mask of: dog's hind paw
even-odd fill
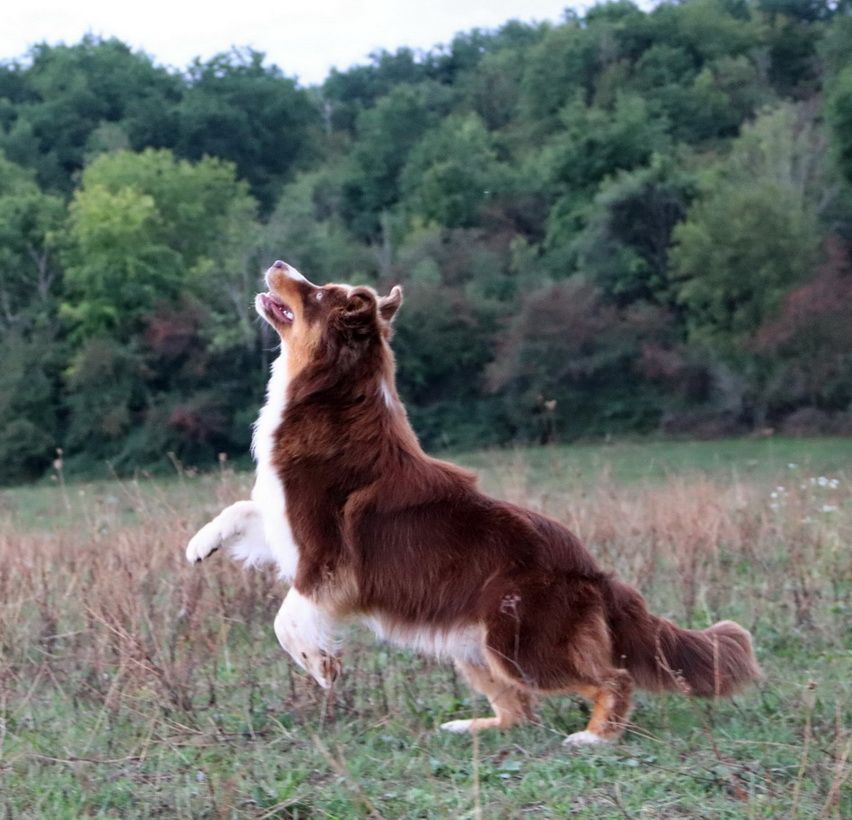
[[[566,737],[563,741],[562,745],[568,747],[574,747],[590,745],[606,744],[608,741],[599,735],[589,731],[585,730],[584,731],[576,732]]]
[[[460,734],[470,732],[472,731],[474,720],[470,719],[461,719],[446,722],[440,725],[441,730]]]

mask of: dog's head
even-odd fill
[[[387,296],[380,297],[373,288],[332,284],[318,286],[311,283],[296,269],[279,260],[268,269],[265,276],[268,292],[256,296],[256,310],[278,333],[287,349],[289,370],[292,377],[312,364],[352,365],[376,348],[381,348],[390,335],[391,323],[402,302],[402,289],[396,285]]]

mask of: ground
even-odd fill
[[[285,659],[272,633],[272,620],[285,590],[269,572],[246,572],[217,554],[197,568],[184,564],[183,547],[195,528],[250,487],[250,476],[223,468],[218,474],[79,485],[62,483],[0,491],[0,792],[6,817],[455,817],[851,817],[849,717],[852,664],[852,439],[790,440],[769,439],[698,443],[641,442],[466,454],[457,459],[478,469],[488,490],[558,517],[580,534],[603,564],[642,589],[654,611],[693,627],[732,617],[752,629],[765,681],[731,701],[710,702],[640,694],[630,730],[615,746],[563,749],[561,739],[585,725],[585,704],[567,697],[544,702],[534,725],[472,738],[437,731],[442,721],[487,713],[487,703],[469,692],[448,665],[381,645],[357,626],[346,637],[344,676],[328,695]]]

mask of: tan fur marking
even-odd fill
[[[280,327],[279,331],[287,346],[288,353],[287,364],[288,377],[290,382],[313,361],[323,330],[322,326],[319,322],[312,323],[307,320],[302,291],[304,287],[312,287],[303,279],[295,279],[289,275],[289,269],[272,268],[268,273],[267,280],[272,292],[282,300],[295,315],[292,325]]]
[[[630,697],[632,689],[632,682],[625,671],[620,670],[603,686],[578,686],[575,691],[585,698],[591,701],[593,706],[591,715],[585,731],[589,732],[607,740],[615,739],[623,733],[630,710]]]
[[[457,661],[457,666],[471,687],[487,697],[495,713],[495,717],[483,718],[476,718],[465,721],[452,721],[443,725],[447,730],[458,732],[466,731],[471,732],[494,728],[505,729],[533,718],[533,695],[517,686],[494,677],[488,669]]]

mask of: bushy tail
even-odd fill
[[[609,624],[613,639],[615,664],[627,669],[639,687],[652,691],[670,690],[696,696],[711,697],[729,696],[761,676],[753,650],[750,633],[733,621],[721,621],[704,630],[682,629],[667,620],[650,614],[641,595],[627,584],[612,579],[608,604]]]

